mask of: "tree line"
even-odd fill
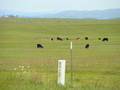
[[[4,18],[18,18],[20,16],[18,15],[4,15],[0,17]]]

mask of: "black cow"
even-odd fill
[[[69,38],[66,38],[66,40],[69,40]]]
[[[108,38],[103,38],[102,41],[108,41]]]
[[[53,38],[50,39],[53,41]]]
[[[44,47],[40,44],[37,44],[37,48],[42,48]]]
[[[63,39],[58,37],[57,36],[57,40],[59,40],[63,41]]]
[[[86,40],[88,40],[88,37],[85,37]]]
[[[88,44],[87,43],[85,47],[86,49],[89,48],[90,45]]]

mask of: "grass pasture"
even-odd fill
[[[60,19],[56,18],[52,19],[48,18],[49,19],[43,18],[17,18],[13,19],[9,18],[0,18],[0,89],[3,90],[81,90],[120,90],[120,19],[105,20],[89,19]],[[57,85],[57,67],[58,60],[66,60],[66,82],[65,86]],[[70,70],[70,47],[69,47],[71,40],[73,43],[73,83],[71,83]],[[60,41],[55,40],[51,41],[50,38],[55,38],[57,37],[66,38],[70,38],[70,40],[66,40]],[[40,49],[36,48],[36,44],[41,43],[44,47],[43,49],[39,48]],[[98,40],[98,38],[105,38],[109,38],[109,41],[102,42],[101,40]],[[86,44],[90,44],[90,48],[86,49],[84,48]],[[84,37],[88,37],[90,39],[85,41]],[[80,40],[76,40],[76,38],[80,38]]]

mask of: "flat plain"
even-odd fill
[[[103,20],[91,19],[70,19],[48,18],[0,18],[0,89],[3,90],[28,90],[26,89],[33,90],[81,90],[120,90],[120,19]],[[65,86],[57,85],[58,70],[57,72],[58,66],[58,60],[66,60],[66,77]],[[73,80],[71,83],[71,70],[70,61],[71,57],[70,50],[70,42],[74,43],[73,44],[72,56],[73,64]],[[37,44],[41,44],[45,48],[36,48]],[[90,44],[90,47],[88,49],[84,49],[86,44]],[[63,41],[56,40],[57,37],[63,38]],[[108,41],[102,41],[103,38],[108,38]],[[88,37],[88,40],[85,40],[85,37]],[[52,42],[51,38],[55,38]],[[76,40],[76,38],[80,38],[80,40]],[[69,38],[69,41],[64,39]],[[102,40],[98,40],[99,37]]]

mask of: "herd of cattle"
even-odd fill
[[[57,37],[56,40],[61,40],[59,41],[67,40],[71,40],[69,38],[63,39],[59,37]],[[44,47],[40,44],[37,44],[37,48],[42,48]],[[89,43],[88,45],[87,43],[85,46],[86,49],[90,47]],[[108,38],[103,38],[102,41],[108,41]],[[88,40],[88,37],[85,37],[85,40]],[[76,38],[76,40],[80,40],[80,38]],[[52,41],[56,39],[52,38],[51,38]],[[101,38],[98,38],[98,40],[101,40]]]
[[[51,38],[52,42],[54,40],[61,40],[59,41],[68,40],[72,40],[68,38],[63,39],[63,38],[58,37],[56,38]],[[102,41],[108,41],[108,38],[103,38]],[[88,37],[85,37],[85,40],[88,40]],[[80,38],[76,38],[76,40],[80,40]],[[101,38],[98,38],[98,40],[101,40]]]

